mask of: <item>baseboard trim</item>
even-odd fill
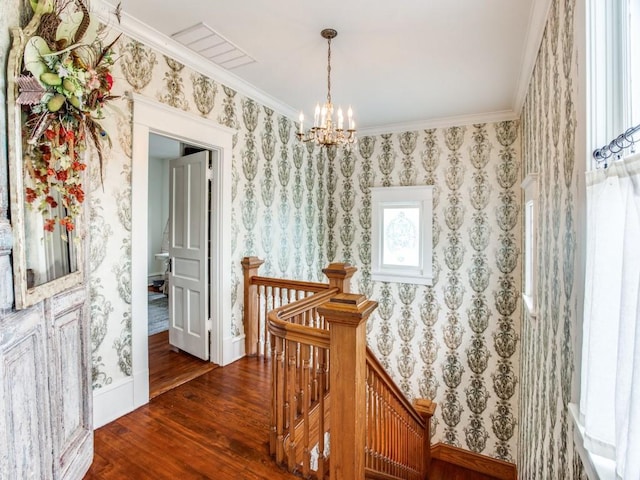
[[[128,377],[117,384],[95,390],[93,394],[94,414],[94,429],[101,427],[125,414],[134,410],[134,383],[132,377]]]
[[[489,475],[501,480],[517,480],[517,469],[515,464],[507,462],[483,455],[460,448],[441,443],[438,443],[431,446],[431,454],[432,458],[456,465],[485,475]]]
[[[232,363],[245,356],[245,334],[235,337],[227,337],[224,342],[226,348],[224,348],[224,356],[222,366]]]

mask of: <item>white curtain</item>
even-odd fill
[[[618,479],[640,479],[640,154],[614,163],[607,169],[587,172],[587,250],[580,415],[585,429],[585,447],[593,453],[615,460]]]

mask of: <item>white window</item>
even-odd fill
[[[631,148],[618,148],[632,143],[631,139],[622,137],[623,141],[608,150],[615,152],[606,162],[593,160],[591,171],[587,172],[587,213],[585,282],[580,405],[571,407],[579,432],[576,443],[591,478],[640,478],[640,331],[640,188],[640,155]],[[630,132],[640,121],[640,0],[620,0],[614,1],[588,0],[589,66],[588,70],[590,135],[589,144],[592,151],[606,145],[621,134]]]
[[[523,299],[529,316],[535,318],[537,311],[537,280],[536,276],[537,260],[537,247],[536,243],[537,227],[537,204],[538,200],[537,189],[537,174],[528,174],[521,186],[524,192],[524,264]]]
[[[371,187],[372,213],[372,280],[431,285],[432,281],[432,186],[412,186],[408,187]]]
[[[630,74],[628,77],[628,85],[627,90],[629,94],[630,115],[631,125],[640,125],[640,0],[634,0],[630,2],[630,11],[629,22],[630,26],[627,54]]]

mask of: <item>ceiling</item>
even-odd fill
[[[252,57],[254,62],[231,70],[230,78],[253,87],[278,104],[276,110],[296,117],[301,109],[309,120],[318,101],[323,102],[327,92],[327,42],[319,33],[326,27],[337,29],[338,35],[332,42],[332,95],[334,103],[345,108],[351,104],[359,131],[386,131],[480,121],[492,121],[517,117],[523,102],[544,26],[549,0],[405,0],[393,2],[386,0],[327,0],[320,2],[305,0],[237,0],[233,1],[199,0],[122,0],[123,15],[169,36],[202,22]]]

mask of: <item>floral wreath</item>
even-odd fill
[[[104,47],[98,32],[98,22],[90,16],[85,0],[30,0],[34,15],[25,32],[29,37],[26,41],[23,58],[23,70],[17,80],[20,93],[16,101],[22,107],[24,160],[28,178],[25,184],[25,198],[28,205],[40,211],[44,218],[44,231],[53,232],[57,222],[61,226],[62,236],[74,230],[76,218],[81,212],[85,194],[82,183],[82,172],[88,167],[81,154],[86,151],[88,139],[95,147],[99,158],[101,179],[103,162],[102,142],[111,142],[98,121],[104,118],[103,109],[107,101],[116,98],[110,94],[113,84],[110,68],[114,63],[112,47],[118,39]]]

